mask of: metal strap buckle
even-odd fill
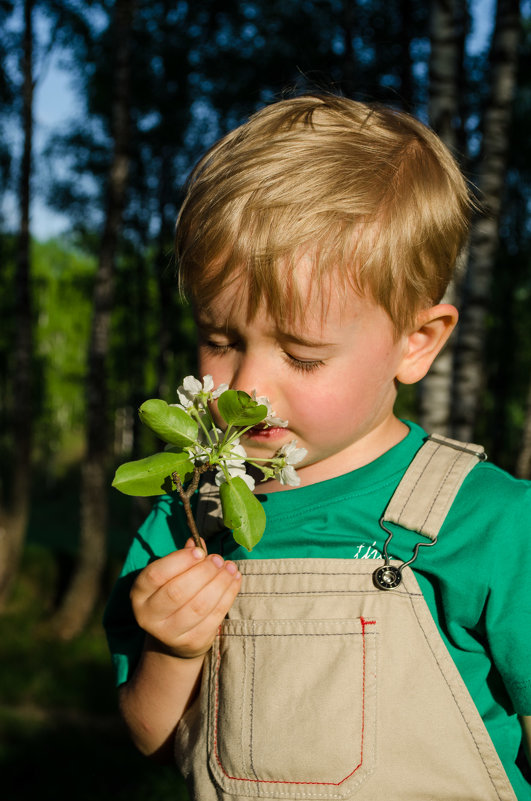
[[[417,559],[420,547],[431,547],[437,543],[437,537],[429,542],[418,542],[413,549],[413,554],[411,558],[397,566],[390,564],[390,558],[388,554],[388,547],[394,534],[386,527],[383,516],[379,522],[380,526],[388,535],[383,548],[384,565],[376,569],[373,573],[373,583],[378,589],[385,590],[393,589],[399,586],[402,581],[402,573],[405,567],[409,566]]]

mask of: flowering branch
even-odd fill
[[[201,548],[200,536],[192,513],[191,498],[197,489],[201,474],[211,468],[215,468],[215,481],[220,490],[223,519],[226,526],[232,529],[235,540],[249,550],[259,541],[265,528],[265,511],[253,494],[255,479],[247,473],[246,465],[251,465],[263,474],[263,480],[275,478],[283,484],[296,486],[301,482],[294,468],[306,455],[306,449],[297,448],[295,440],[283,445],[271,459],[249,457],[240,442],[240,437],[255,426],[287,427],[287,423],[276,417],[267,398],[228,389],[227,385],[221,385],[215,390],[212,377],[208,375],[201,381],[192,376],[187,376],[177,391],[180,403],[169,405],[162,400],[154,399],[146,401],[139,410],[142,421],[167,444],[164,451],[139,460],[121,465],[116,472],[113,485],[123,493],[131,495],[161,495],[175,489],[181,498],[188,525],[195,543]],[[216,427],[210,412],[209,403],[218,400],[218,412],[226,424],[225,432]]]

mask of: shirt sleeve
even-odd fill
[[[485,620],[489,645],[494,663],[499,671],[516,712],[521,715],[531,715],[531,483],[510,478],[506,485],[503,497],[498,500],[504,507],[503,520],[490,549],[490,578]]]
[[[131,588],[138,574],[151,562],[183,547],[189,535],[180,502],[176,499],[168,496],[164,496],[156,501],[150,514],[133,539],[121,573],[112,591],[104,613],[103,621],[115,674],[117,687],[126,682],[134,671],[142,651],[144,639],[144,632],[137,624],[131,607],[130,596]]]

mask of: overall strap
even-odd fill
[[[429,437],[417,453],[403,477],[387,506],[381,522],[391,522],[421,534],[434,542],[450,508],[466,476],[477,463],[487,458],[482,446],[471,443],[464,443],[436,434]]]

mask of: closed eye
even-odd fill
[[[232,349],[236,347],[236,343],[221,343],[206,339],[201,339],[200,343],[200,347],[204,348],[214,355],[222,355]]]
[[[290,365],[292,368],[301,372],[311,372],[316,370],[325,364],[322,360],[305,360],[299,359],[295,357],[288,353],[286,353],[286,356]]]

